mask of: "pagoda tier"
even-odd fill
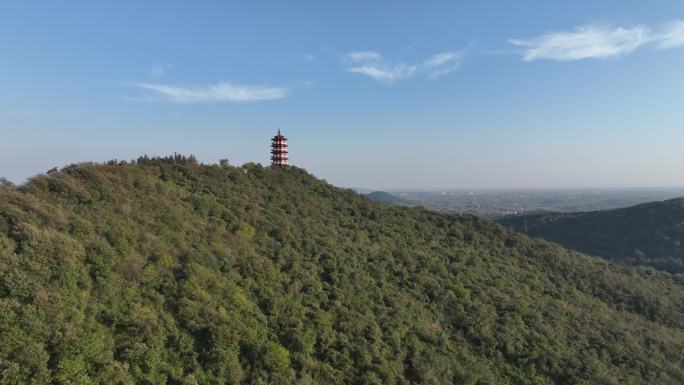
[[[272,166],[286,166],[288,163],[288,149],[287,138],[282,135],[278,129],[278,134],[271,139],[272,142],[271,147],[271,156]]]

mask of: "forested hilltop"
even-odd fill
[[[272,169],[250,164],[240,167],[197,164],[192,158],[140,159],[137,164],[75,165],[31,180],[20,187],[0,186],[0,384],[592,384],[684,384],[684,283],[680,276],[613,264],[524,236],[492,222],[471,216],[438,214],[421,208],[390,207],[328,184],[297,168]]]
[[[572,213],[548,213],[508,217],[498,220],[501,224],[512,227],[529,235],[560,243],[564,246],[585,253],[637,265],[646,265],[674,273],[684,273],[684,234],[684,198],[680,198],[657,202],[648,203],[621,209]]]

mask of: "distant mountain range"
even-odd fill
[[[417,202],[424,207],[447,213],[468,213],[492,219],[513,215],[529,214],[544,212],[573,212],[617,209],[644,203],[665,200],[684,196],[684,189],[672,187],[671,188],[595,189],[564,189],[551,190],[537,189],[517,190],[495,189],[404,191],[400,193],[393,191],[394,195]]]
[[[390,205],[397,206],[414,206],[420,204],[416,201],[407,199],[399,197],[393,194],[382,191],[376,191],[365,194],[366,197],[372,200]]]
[[[500,224],[511,227],[530,236],[543,238],[582,252],[632,264],[647,265],[674,273],[684,273],[684,197],[658,202],[653,202],[625,208],[611,210],[570,213],[545,213],[505,217],[498,220]]]

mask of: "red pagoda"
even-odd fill
[[[288,162],[287,138],[282,135],[279,128],[277,135],[272,138],[271,151],[271,156],[272,166],[287,166]]]

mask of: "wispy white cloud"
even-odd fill
[[[431,79],[435,79],[440,77],[445,76],[459,69],[460,67],[460,63],[456,63],[449,66],[433,71],[429,74],[429,78]]]
[[[423,63],[423,67],[428,68],[433,68],[429,75],[429,79],[435,79],[439,77],[445,76],[459,69],[461,64],[460,61],[462,53],[458,52],[445,52],[434,55]]]
[[[512,39],[508,41],[517,46],[525,47],[524,54],[524,60],[529,61],[544,59],[558,61],[568,61],[595,58],[607,58],[620,56],[631,52],[639,47],[652,41],[653,35],[650,29],[644,26],[638,26],[631,28],[610,28],[606,26],[591,25],[577,28],[576,31],[551,33],[527,40],[517,39]]]
[[[354,51],[340,56],[344,61],[353,63],[355,64],[347,69],[351,72],[363,74],[372,78],[377,81],[387,84],[391,84],[397,81],[408,78],[421,73],[427,73],[429,78],[433,79],[450,73],[458,69],[460,65],[461,54],[457,52],[444,52],[436,54],[424,61],[416,64],[392,63],[385,60],[381,54],[373,51]]]
[[[135,100],[154,101],[164,101],[180,103],[236,102],[257,101],[270,100],[284,98],[287,94],[287,89],[280,87],[275,87],[248,85],[236,85],[226,82],[221,82],[213,85],[185,87],[170,85],[147,83],[133,83],[133,86],[143,91],[142,95]]]
[[[342,58],[347,61],[354,62],[367,62],[380,61],[384,59],[379,53],[371,51],[353,51],[343,55],[342,54]]]
[[[664,29],[660,37],[659,46],[661,48],[675,48],[684,47],[684,21],[674,21],[676,22],[669,23]]]
[[[423,63],[425,66],[430,67],[439,66],[453,61],[458,58],[459,54],[452,52],[443,52],[432,56]]]
[[[401,64],[393,66],[380,66],[369,64],[365,65],[349,68],[349,72],[364,74],[378,81],[390,84],[402,79],[412,76],[416,73],[416,66],[408,66]]]
[[[678,20],[668,24],[661,28],[653,29],[644,25],[629,27],[612,27],[604,25],[590,25],[578,27],[574,31],[549,33],[530,39],[510,39],[509,43],[522,48],[521,52],[525,61],[543,60],[564,61],[570,61],[586,59],[601,59],[624,56],[646,45],[656,46],[663,49],[684,47],[684,21]]]

